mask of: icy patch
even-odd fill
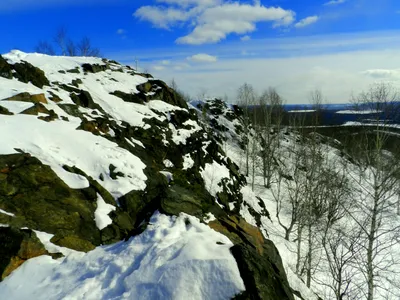
[[[95,214],[95,219],[96,225],[99,230],[105,229],[108,225],[112,224],[112,220],[108,215],[110,212],[116,210],[116,207],[112,205],[106,203],[100,195],[98,193],[97,198],[97,207],[94,214]]]
[[[0,295],[5,299],[21,300],[32,299],[38,300],[57,299],[79,299],[83,300],[128,299],[144,300],[151,299],[199,300],[206,299],[230,299],[245,289],[236,262],[229,249],[233,244],[227,237],[213,230],[194,217],[182,214],[178,217],[171,217],[155,213],[146,231],[140,235],[132,238],[127,242],[120,242],[113,245],[99,247],[86,254],[77,253],[68,255],[65,259],[55,260],[48,256],[41,256],[27,261],[0,284]]]

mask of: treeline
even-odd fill
[[[292,269],[307,285],[327,292],[323,297],[327,299],[400,299],[399,263],[400,264],[400,151],[399,135],[394,135],[390,122],[390,114],[398,114],[398,94],[390,85],[382,83],[373,86],[352,99],[355,106],[389,113],[376,115],[376,119],[359,127],[350,135],[342,137],[342,141],[328,138],[319,134],[320,117],[318,113],[324,96],[318,91],[311,93],[311,104],[316,113],[306,116],[300,113],[287,115],[283,109],[284,102],[276,90],[270,88],[257,97],[251,85],[245,84],[238,89],[238,104],[243,108],[245,127],[243,138],[245,164],[244,168],[254,191],[257,187],[257,178],[262,177],[262,185],[269,190],[276,205],[275,211],[279,226],[283,229],[285,239],[296,243],[292,250],[297,259]],[[389,146],[397,142],[397,147]]]
[[[80,41],[75,41],[69,38],[67,34],[67,30],[61,26],[58,30],[53,38],[52,42],[45,40],[39,41],[35,48],[35,52],[50,55],[75,56],[100,57],[101,55],[100,50],[97,48],[92,46],[91,41],[88,37],[83,37]]]

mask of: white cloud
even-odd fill
[[[317,16],[310,16],[301,20],[294,25],[297,28],[302,28],[310,25],[317,22],[319,19],[319,17]]]
[[[122,35],[126,33],[126,30],[122,29],[118,29],[117,32],[118,35]]]
[[[400,69],[371,69],[369,70],[363,71],[362,74],[377,79],[397,80],[400,79]]]
[[[155,71],[160,71],[165,70],[165,66],[158,65],[154,65],[153,67],[152,65],[152,69],[157,70]]]
[[[200,53],[187,58],[187,60],[195,62],[206,62],[208,63],[213,62],[217,62],[218,58],[216,56],[212,56],[204,53]]]
[[[326,6],[330,6],[342,4],[346,2],[348,0],[333,0],[329,1],[323,4]]]
[[[168,29],[173,26],[179,23],[187,21],[191,16],[190,11],[185,11],[181,9],[171,8],[166,9],[162,7],[147,6],[143,6],[138,9],[133,15],[143,21],[148,21],[153,24],[153,26],[161,28]]]
[[[163,65],[170,65],[171,61],[170,63],[170,60],[162,60],[161,63]]]
[[[197,0],[186,0],[182,1],[174,0],[157,0],[167,6],[144,6],[138,9],[133,15],[141,20],[150,22],[153,26],[161,28],[168,29],[178,25],[184,25],[189,27],[192,31],[188,35],[181,37],[175,41],[179,44],[186,44],[197,45],[209,43],[217,43],[224,39],[230,34],[237,34],[244,35],[256,30],[256,24],[259,22],[271,22],[274,27],[288,26],[294,22],[295,14],[292,10],[286,10],[279,7],[264,7],[258,0],[251,4],[244,4],[237,2],[210,0],[203,1]]]
[[[239,39],[242,41],[247,41],[251,40],[251,37],[248,35],[244,35],[246,36],[243,36]]]

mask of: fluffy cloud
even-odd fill
[[[310,25],[317,22],[319,19],[319,17],[317,16],[310,16],[301,20],[294,25],[297,28],[302,28]]]
[[[252,4],[244,4],[237,2],[232,2],[213,0],[207,0],[203,1],[199,0],[158,0],[157,2],[165,4],[162,6],[144,6],[138,9],[133,15],[141,20],[150,22],[153,26],[161,28],[169,29],[175,26],[184,24],[194,29],[188,35],[181,37],[175,41],[179,44],[185,44],[196,45],[219,42],[224,39],[230,34],[236,34],[243,35],[255,31],[257,22],[271,22],[274,28],[278,27],[291,25],[295,19],[295,13],[290,10],[286,10],[279,7],[266,7],[262,5],[257,0]]]
[[[332,0],[323,4],[326,6],[331,6],[345,3],[348,0]]]
[[[217,62],[217,60],[218,60],[216,56],[212,56],[204,53],[200,53],[187,58],[187,60],[195,62],[206,62],[208,63],[213,62]]]
[[[382,79],[393,80],[397,79],[397,81],[400,77],[400,69],[372,69],[364,71],[363,70],[362,74],[377,79]]]
[[[242,36],[241,39],[240,37],[241,41],[247,41],[251,40],[251,37],[248,35],[244,35],[246,36]]]

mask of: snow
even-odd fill
[[[11,101],[4,100],[0,101],[0,106],[1,106],[7,109],[11,112],[15,114],[18,114],[34,105],[33,103],[17,101]]]
[[[215,197],[218,192],[222,192],[222,186],[218,185],[224,177],[225,178],[230,178],[229,170],[223,165],[220,164],[214,161],[212,164],[208,163],[205,166],[205,167],[200,173],[205,183],[205,186],[207,190],[211,195]]]
[[[163,162],[165,166],[165,167],[170,168],[174,167],[174,165],[170,160],[166,159],[163,161]]]
[[[0,283],[0,293],[4,299],[22,300],[73,299],[79,300],[122,299],[174,299],[178,300],[229,299],[245,289],[235,260],[228,249],[232,246],[231,241],[223,235],[214,231],[194,217],[182,214],[178,217],[170,217],[156,212],[151,219],[147,230],[140,235],[132,238],[127,242],[120,242],[113,245],[99,247],[88,253],[72,253],[63,259],[54,260],[48,256],[41,256],[29,260]]]
[[[0,213],[3,214],[13,217],[14,217],[16,216],[12,213],[10,213],[4,210],[0,209]]]
[[[343,110],[335,112],[338,114],[377,114],[382,112],[383,111],[373,110]]]
[[[317,110],[292,110],[288,111],[288,113],[305,113],[314,112]]]
[[[81,176],[72,174],[63,169],[62,165],[77,166],[88,175],[97,179],[102,173],[104,180],[99,182],[116,198],[121,196],[133,190],[144,190],[147,178],[143,171],[146,166],[140,159],[111,141],[81,130],[75,130],[79,123],[54,120],[51,125],[32,116],[25,115],[5,116],[0,114],[0,128],[2,128],[2,142],[0,146],[0,154],[8,154],[17,153],[13,148],[18,148],[38,158],[45,164],[50,165],[54,172],[72,188],[89,187],[87,180]],[[111,163],[119,170],[126,176],[114,180],[110,178],[108,167]]]
[[[72,254],[74,254],[83,253],[78,251],[56,245],[51,242],[50,243],[51,238],[55,235],[51,234],[47,234],[49,233],[33,230],[38,238],[44,246],[46,250],[50,253],[61,253],[66,256]],[[20,228],[23,229],[29,229],[27,228]]]
[[[116,207],[112,205],[106,203],[102,197],[98,194],[97,197],[97,207],[94,214],[95,214],[95,222],[98,229],[101,230],[105,228],[109,225],[112,224],[112,219],[107,215],[112,211],[116,210]]]
[[[194,164],[194,162],[190,155],[191,154],[186,154],[183,158],[183,170],[186,170],[192,168]]]

